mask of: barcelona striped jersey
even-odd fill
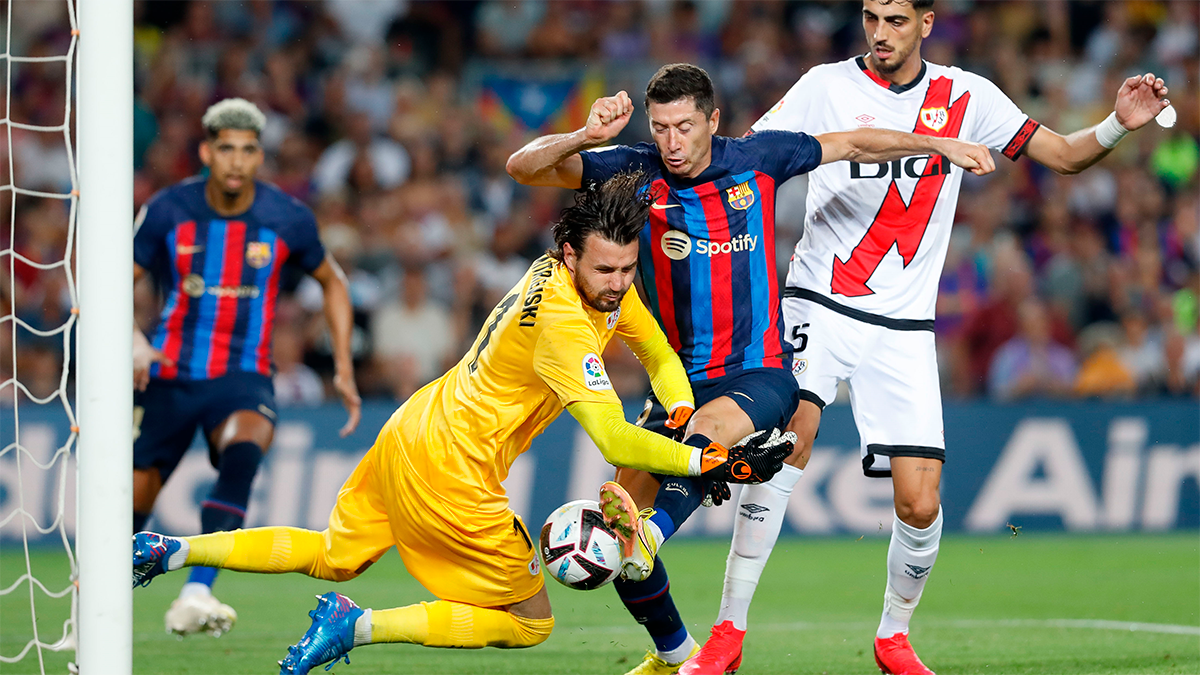
[[[693,180],[676,176],[666,170],[654,143],[612,147],[583,152],[583,185],[604,180],[619,172],[640,169],[647,173],[653,198],[648,223],[640,236],[639,273],[651,309],[693,382],[762,367],[790,368],[792,349],[785,336],[780,308],[775,259],[775,194],[778,186],[793,176],[809,172],[821,163],[821,144],[807,134],[777,131],[737,139],[713,135],[711,164]]]
[[[319,239],[314,213],[307,207],[274,186],[256,180],[254,204],[243,214],[228,218],[219,215],[206,203],[204,177],[194,177],[155,194],[139,214],[134,237],[134,262],[152,274],[166,300],[152,339],[153,346],[173,361],[174,365],[154,364],[150,375],[163,379],[199,380],[216,378],[231,372],[254,372],[269,376],[274,372],[271,356],[272,335],[282,267],[288,262],[311,274],[326,257]]]

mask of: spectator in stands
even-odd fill
[[[325,399],[324,385],[319,375],[311,368],[303,363],[304,343],[302,332],[289,325],[278,325],[275,331],[273,349],[276,371],[273,379],[276,401],[280,407],[310,407],[320,405]]]
[[[348,189],[352,186],[362,192],[391,189],[400,185],[409,177],[410,160],[407,152],[399,143],[373,133],[370,116],[363,112],[352,112],[348,116],[346,137],[328,147],[320,157],[313,170],[313,179],[317,193],[323,195],[329,192]]]
[[[1019,333],[999,347],[990,363],[988,379],[989,391],[995,399],[1006,401],[1034,397],[1063,397],[1070,393],[1076,373],[1075,359],[1068,348],[1052,340],[1050,320],[1045,305],[1035,298],[1027,298],[1018,306]]]
[[[1093,324],[1084,330],[1079,337],[1079,351],[1084,358],[1075,379],[1074,388],[1075,394],[1082,397],[1130,397],[1139,389],[1139,382],[1123,352],[1118,350],[1121,340],[1121,328],[1113,323],[1103,322]]]
[[[1162,390],[1165,384],[1166,366],[1161,331],[1152,329],[1144,313],[1136,310],[1130,310],[1122,317],[1121,326],[1123,337],[1117,350],[1121,362],[1135,383],[1137,392],[1145,394],[1155,394]]]
[[[396,400],[405,400],[420,387],[443,374],[459,355],[456,351],[458,341],[451,318],[446,310],[429,299],[425,272],[423,268],[410,267],[404,271],[401,300],[383,306],[374,314],[371,325],[374,359]]]

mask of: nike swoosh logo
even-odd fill
[[[735,391],[736,392],[730,392],[731,395],[735,395],[734,394],[742,396],[749,400],[749,401],[754,402],[754,399],[745,394],[744,393]]]
[[[197,245],[191,246],[177,245],[176,250],[178,255],[191,255],[205,250],[203,245]]]
[[[652,209],[663,210],[671,208],[680,207],[680,204],[661,204],[653,203],[650,205]]]

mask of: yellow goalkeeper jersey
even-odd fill
[[[496,515],[507,510],[508,502],[501,485],[515,459],[529,448],[531,441],[570,404],[578,402],[619,402],[603,364],[602,351],[615,333],[632,342],[647,342],[660,330],[635,291],[628,292],[616,311],[604,313],[584,304],[565,265],[543,255],[492,312],[469,351],[451,371],[420,390],[396,412],[382,430],[378,445],[386,454],[399,453],[411,497],[447,507],[460,514]]]

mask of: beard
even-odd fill
[[[598,311],[608,313],[616,310],[620,305],[625,293],[621,293],[614,299],[606,292],[594,295],[590,293],[584,288],[577,283],[576,286],[580,296],[587,305]]]
[[[874,54],[873,49],[870,56],[876,68],[881,74],[890,75],[894,73],[903,67],[915,49],[918,43],[914,43],[904,52],[894,49],[892,54],[887,63],[881,62]]]

